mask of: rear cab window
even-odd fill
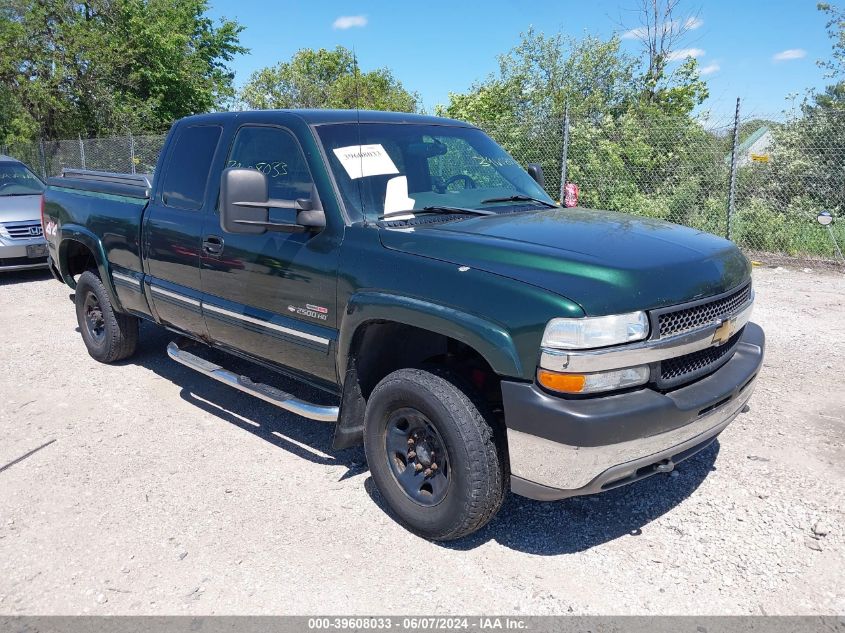
[[[162,202],[165,206],[182,209],[197,210],[203,207],[212,162],[222,131],[221,127],[213,125],[198,125],[184,128],[175,139],[164,175],[162,190]]]

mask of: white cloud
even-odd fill
[[[717,63],[711,63],[703,67],[698,71],[702,75],[709,75],[718,72],[720,69],[720,65]]]
[[[685,20],[684,25],[687,30],[695,30],[699,28],[704,24],[703,20],[697,17],[690,17]]]
[[[684,60],[691,57],[696,58],[703,56],[706,52],[702,49],[698,48],[685,48],[670,52],[667,57],[667,61],[671,62]]]
[[[777,53],[773,57],[773,61],[784,61],[804,58],[807,54],[804,49],[788,49]]]
[[[621,35],[622,39],[642,39],[648,36],[648,30],[646,26],[642,26],[628,30]],[[682,27],[686,30],[695,30],[699,28],[704,24],[703,20],[697,17],[689,17],[684,22]],[[663,23],[662,28],[666,32],[677,29],[679,23],[674,21]]]
[[[622,35],[622,39],[641,39],[647,36],[648,30],[644,27],[638,27],[627,31]]]
[[[336,29],[343,30],[355,27],[363,27],[367,25],[368,21],[365,15],[355,15],[353,16],[339,16],[333,23],[333,28]]]

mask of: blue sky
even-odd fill
[[[465,91],[473,82],[496,70],[496,55],[510,49],[530,25],[549,34],[559,30],[574,36],[589,33],[604,37],[625,31],[620,22],[636,27],[635,0],[535,0],[487,0],[483,3],[431,0],[420,2],[346,1],[293,1],[211,0],[213,16],[235,18],[245,26],[241,42],[252,51],[235,59],[236,85],[242,85],[254,70],[286,60],[300,48],[355,47],[363,71],[388,65],[407,88],[418,91],[428,112],[438,103],[448,103],[448,93]],[[816,0],[703,0],[699,3],[688,0],[680,6],[699,17],[682,48],[693,54],[706,74],[711,96],[705,106],[719,122],[732,116],[737,95],[743,99],[743,113],[775,115],[790,106],[786,95],[823,87],[827,83],[815,60],[830,56],[831,42],[824,31],[824,15],[816,10]],[[626,38],[623,44],[635,52],[638,42]]]

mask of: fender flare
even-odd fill
[[[361,292],[353,295],[348,302],[339,332],[337,360],[338,376],[345,376],[356,333],[369,322],[394,322],[416,327],[452,338],[468,345],[481,355],[499,376],[522,376],[521,362],[510,334],[503,326],[493,321],[450,307],[415,298],[383,292]]]
[[[61,226],[61,237],[58,249],[58,268],[65,284],[75,290],[77,282],[68,274],[67,253],[69,243],[73,241],[80,243],[89,249],[93,256],[102,282],[109,296],[109,300],[116,311],[122,311],[122,306],[113,285],[110,273],[110,265],[106,255],[105,249],[99,237],[89,230],[79,225],[71,224]]]

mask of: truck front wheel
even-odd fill
[[[100,362],[109,363],[124,359],[134,354],[138,344],[139,323],[137,318],[130,315],[115,312],[100,278],[93,271],[85,271],[78,279],[75,295],[75,302],[78,324],[84,342],[91,357]]]
[[[367,459],[376,486],[402,524],[420,536],[436,540],[451,540],[470,534],[487,523],[501,507],[507,484],[506,456],[502,442],[497,440],[493,420],[483,414],[483,406],[475,404],[468,389],[447,372],[401,369],[390,374],[379,383],[370,395],[365,414],[364,434]]]

